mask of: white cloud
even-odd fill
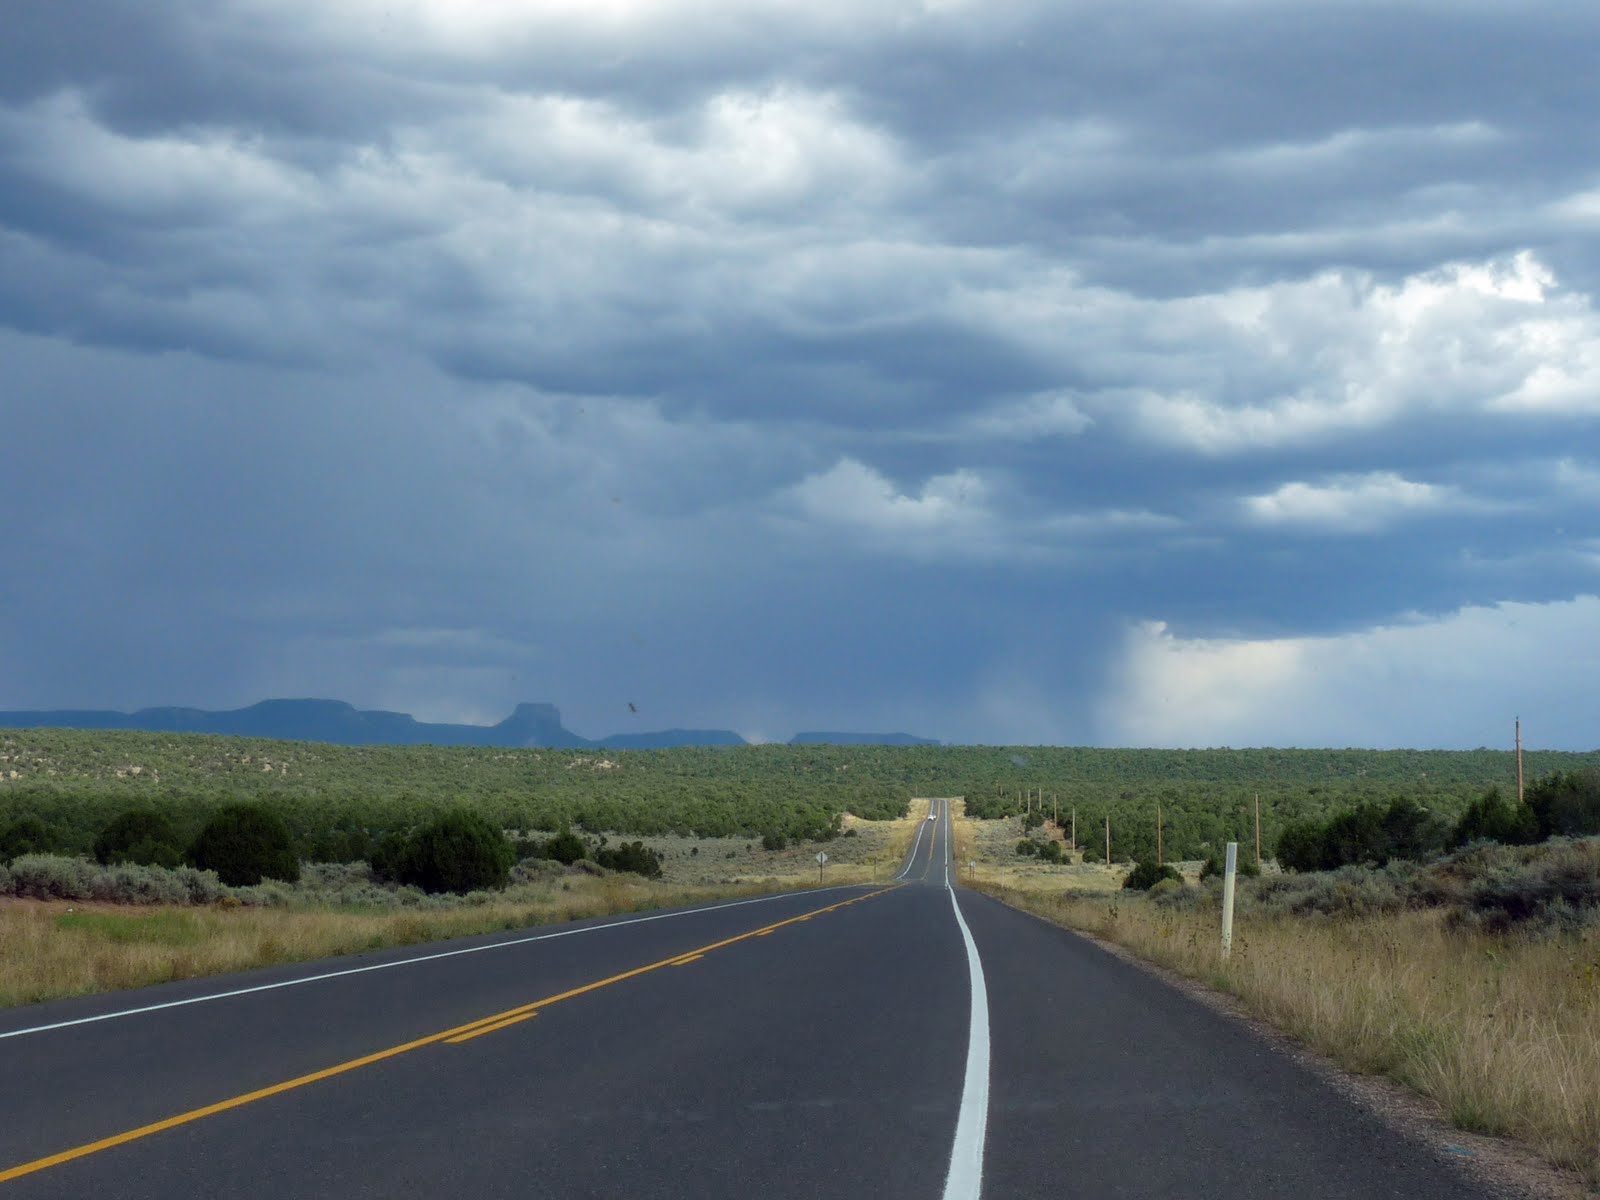
[[[1108,389],[1100,406],[1149,440],[1212,455],[1311,444],[1339,434],[1376,430],[1421,413],[1541,412],[1574,416],[1600,413],[1600,319],[1587,294],[1561,289],[1550,270],[1529,252],[1507,258],[1451,264],[1386,285],[1361,272],[1327,271],[1309,279],[1146,305],[1141,318],[1150,331],[1134,336],[1129,328],[1102,339],[1104,374],[1123,367],[1135,382],[1129,390]]]
[[[1464,499],[1457,488],[1411,481],[1391,472],[1374,472],[1369,474],[1336,476],[1323,483],[1289,482],[1270,493],[1246,498],[1242,505],[1251,520],[1264,525],[1307,526],[1345,533],[1374,532],[1407,517],[1460,507]]]
[[[1144,509],[1100,509],[1084,511],[1049,511],[1016,495],[1007,482],[967,468],[928,478],[919,488],[903,491],[876,469],[848,456],[826,471],[811,475],[780,494],[775,505],[780,524],[792,527],[798,522],[812,535],[838,548],[859,548],[926,561],[982,563],[1063,559],[1096,544],[1168,532],[1182,527],[1177,518]]]
[[[992,520],[986,506],[988,487],[975,472],[963,470],[930,478],[916,494],[901,493],[883,474],[854,459],[844,458],[828,471],[807,477],[791,489],[790,495],[801,513],[819,523],[856,528],[880,535],[971,535]]]
[[[477,97],[470,111],[434,126],[409,132],[408,140],[420,154],[451,163],[452,173],[501,179],[519,189],[589,193],[606,203],[648,209],[654,216],[702,226],[720,219],[803,204],[813,207],[881,203],[907,180],[893,139],[860,121],[840,95],[784,84],[762,90],[730,89],[712,93],[691,112],[648,119],[608,100],[568,94],[495,93]]]
[[[1162,621],[1134,628],[1110,670],[1109,690],[1101,706],[1100,734],[1108,743],[1162,746],[1413,746],[1466,747],[1505,743],[1513,716],[1524,717],[1534,745],[1592,749],[1600,738],[1586,714],[1593,711],[1594,685],[1588,648],[1600,643],[1600,597],[1587,595],[1554,604],[1502,603],[1340,635],[1265,639],[1176,637]]]

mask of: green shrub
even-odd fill
[[[564,865],[570,865],[588,857],[588,848],[583,839],[569,830],[563,830],[545,843],[543,849],[545,856]]]
[[[1450,824],[1409,796],[1395,796],[1381,816],[1387,858],[1419,862],[1434,857],[1445,848],[1451,834]]]
[[[1172,880],[1182,883],[1182,878],[1179,872],[1169,864],[1156,865],[1153,861],[1136,864],[1123,883],[1123,889],[1148,890],[1161,880]]]
[[[10,823],[0,834],[0,864],[23,855],[48,853],[54,847],[50,829],[36,817],[24,816]]]
[[[1600,842],[1558,840],[1512,861],[1496,863],[1469,884],[1464,906],[1469,916],[1485,927],[1501,931],[1520,926],[1582,927],[1600,911]]]
[[[300,864],[290,829],[280,816],[261,805],[233,804],[219,809],[206,824],[189,848],[188,859],[198,869],[215,871],[223,883],[236,887],[259,884],[266,877],[293,883],[300,878]]]
[[[1301,872],[1314,872],[1324,869],[1324,852],[1323,823],[1309,818],[1286,825],[1280,834],[1276,849],[1277,862],[1286,870]]]
[[[1051,840],[1041,845],[1038,851],[1039,858],[1047,862],[1058,863],[1062,861],[1063,853],[1061,843]]]
[[[129,863],[173,868],[182,864],[181,840],[171,820],[163,813],[148,809],[133,809],[122,813],[101,830],[94,843],[94,856],[100,864]]]
[[[1364,803],[1355,808],[1335,814],[1326,825],[1324,836],[1324,868],[1347,865],[1383,866],[1390,856],[1384,829],[1383,811],[1376,803]]]
[[[1590,770],[1565,773],[1557,772],[1533,783],[1526,790],[1527,809],[1531,812],[1541,838],[1562,837],[1581,837],[1600,834],[1600,771]]]
[[[399,882],[409,841],[408,835],[390,831],[372,842],[368,850],[367,861],[373,877],[384,882]]]
[[[430,893],[465,893],[488,889],[501,890],[508,884],[510,869],[516,858],[513,845],[500,828],[475,812],[459,809],[441,815],[417,830],[411,837],[405,851],[400,871],[400,880]]]
[[[1354,865],[1381,867],[1392,860],[1418,861],[1430,858],[1444,848],[1451,834],[1446,821],[1407,796],[1396,796],[1385,805],[1370,801],[1333,814],[1324,821],[1309,819],[1291,823],[1280,832],[1276,853],[1280,866],[1295,872],[1324,871]]]
[[[11,894],[20,897],[43,899],[89,899],[92,894],[96,868],[85,860],[45,854],[23,854],[14,859],[9,866]]]
[[[1148,893],[1151,898],[1159,901],[1166,897],[1188,890],[1185,884],[1179,879],[1169,878],[1158,879],[1150,888]]]
[[[1411,863],[1396,863],[1381,869],[1348,865],[1335,871],[1276,876],[1257,880],[1245,894],[1248,903],[1264,911],[1282,915],[1305,916],[1314,914],[1337,917],[1374,915],[1422,906],[1417,886],[1422,874],[1420,868]]]
[[[787,847],[788,839],[782,832],[770,831],[762,835],[762,848],[770,852],[781,851]]]
[[[596,853],[596,863],[613,870],[631,872],[649,878],[660,878],[662,871],[660,855],[638,841],[621,844],[614,849],[605,848]]]
[[[103,866],[85,859],[48,855],[26,855],[15,860],[0,881],[0,895],[122,904],[209,904],[229,893],[214,873],[183,866],[172,869],[127,863]]]
[[[1030,839],[1025,838],[1019,841],[1016,846],[1016,853],[1020,856],[1035,856],[1038,852],[1038,845]]]
[[[1452,846],[1457,847],[1480,841],[1490,841],[1508,845],[1528,843],[1539,839],[1538,822],[1530,808],[1519,808],[1504,798],[1498,788],[1492,788],[1482,796],[1470,802],[1458,820],[1450,840]]]
[[[1204,861],[1199,874],[1200,881],[1206,881],[1213,877],[1221,878],[1224,874],[1225,860],[1223,853],[1211,852]],[[1261,873],[1260,867],[1254,860],[1253,855],[1241,854],[1236,855],[1236,875],[1247,877],[1259,877]]]

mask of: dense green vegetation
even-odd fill
[[[189,848],[186,858],[197,870],[214,872],[223,884],[232,887],[253,886],[268,878],[291,883],[300,878],[300,859],[293,835],[285,821],[269,807],[260,803],[226,804],[212,813]]]
[[[1126,890],[1148,891],[1161,881],[1170,881],[1180,884],[1184,882],[1180,873],[1169,864],[1157,865],[1153,860],[1138,863],[1123,881],[1122,887]]]
[[[478,813],[457,808],[433,818],[411,834],[396,858],[395,881],[417,887],[425,892],[465,894],[477,890],[504,889],[517,856],[515,846],[498,827]]]
[[[132,808],[114,818],[95,839],[93,850],[95,859],[102,864],[131,863],[150,866],[175,867],[184,862],[183,841],[168,813],[148,808]]]
[[[1043,791],[1046,816],[1058,810],[1064,827],[1075,808],[1079,839],[1100,848],[1109,814],[1115,860],[1153,858],[1157,807],[1162,810],[1166,860],[1205,859],[1227,840],[1252,844],[1254,795],[1261,797],[1264,848],[1270,852],[1286,824],[1404,795],[1453,825],[1470,802],[1516,778],[1511,753],[1496,751],[1237,750],[1167,751],[1122,749],[780,745],[638,751],[340,746],[212,736],[48,729],[0,732],[0,844],[20,822],[28,850],[87,855],[111,821],[135,806],[167,815],[184,845],[221,806],[242,801],[260,801],[285,820],[305,861],[353,861],[377,856],[384,839],[403,837],[446,810],[465,806],[505,830],[532,836],[571,828],[591,834],[768,835],[773,842],[829,837],[846,811],[877,820],[901,815],[912,795],[965,795],[972,815],[995,818],[1024,812],[1024,791]],[[1600,753],[1529,752],[1530,777],[1600,765]]]
[[[1392,860],[1425,861],[1449,849],[1481,841],[1518,845],[1600,834],[1600,768],[1553,773],[1530,783],[1520,807],[1494,787],[1464,806],[1454,823],[1408,796],[1397,796],[1384,806],[1370,801],[1321,817],[1304,817],[1285,826],[1278,837],[1276,858],[1283,867],[1299,871],[1326,871],[1354,865],[1381,867]]]

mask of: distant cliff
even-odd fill
[[[584,738],[563,727],[559,709],[548,703],[520,703],[509,717],[493,726],[419,722],[407,713],[360,709],[341,701],[313,699],[274,699],[240,709],[216,712],[190,708],[147,708],[132,713],[74,710],[0,712],[0,727],[54,727],[218,734],[351,745],[413,745],[576,748],[649,748],[694,745],[744,745],[738,734],[723,730],[671,730],[658,733],[632,733],[598,741]]]
[[[346,702],[320,699],[271,699],[237,710],[215,711],[177,707],[148,708],[129,713],[99,710],[0,711],[0,727],[17,728],[43,727],[216,734],[349,745],[412,745],[626,749],[649,749],[691,746],[744,746],[746,740],[734,731],[685,729],[618,734],[598,739],[587,739],[565,728],[557,706],[546,703],[521,703],[508,718],[493,726],[420,722],[408,714],[381,710],[359,710]],[[938,743],[904,734],[806,733],[793,738],[794,743],[921,745]]]

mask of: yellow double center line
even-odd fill
[[[459,1044],[531,1019],[546,1007],[667,967],[692,963],[710,953],[748,939],[769,935],[778,929],[894,891],[890,886],[694,949],[462,1025],[365,1055],[342,1063],[176,1115],[140,1127],[0,1171],[1,1184],[319,1082],[438,1043]]]

